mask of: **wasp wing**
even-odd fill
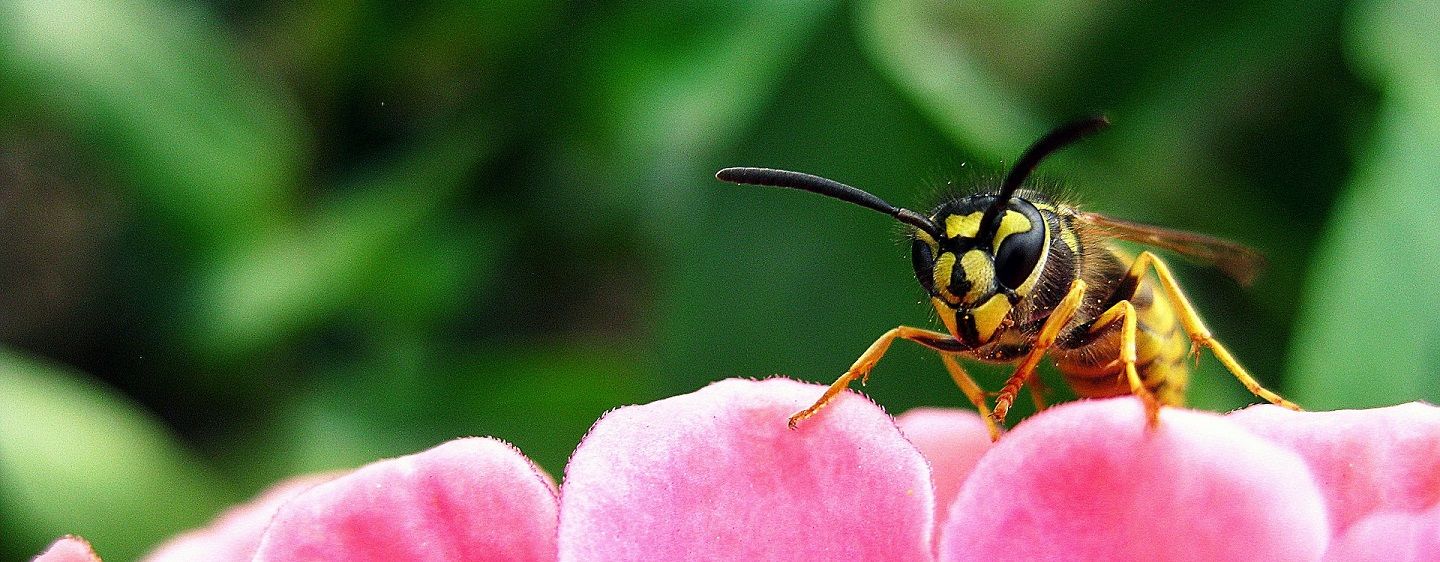
[[[1109,236],[1148,245],[1178,253],[1215,266],[1242,285],[1250,286],[1258,273],[1265,265],[1264,257],[1257,251],[1238,243],[1197,233],[1171,229],[1117,219],[1096,213],[1079,212],[1076,219],[1098,227]]]

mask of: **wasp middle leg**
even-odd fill
[[[1114,304],[1093,321],[1078,327],[1066,337],[1064,341],[1077,341],[1112,329],[1116,322],[1120,322],[1119,331],[1118,360],[1120,364],[1119,374],[1126,382],[1129,392],[1140,398],[1145,408],[1148,427],[1157,428],[1160,402],[1141,377],[1137,368],[1138,356],[1137,348],[1139,316],[1135,307],[1130,300],[1124,299]],[[1169,382],[1162,379],[1151,381],[1151,384],[1160,385]]]
[[[987,395],[983,390],[963,368],[952,353],[940,352],[940,356],[947,370],[956,384],[976,408],[986,427],[992,441],[998,441],[1002,432],[1000,426],[990,415],[990,411],[986,403]]]

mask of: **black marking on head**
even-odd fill
[[[979,346],[981,341],[977,330],[974,316],[968,312],[962,312],[956,311],[957,317],[956,327],[959,332],[958,339],[974,346]]]

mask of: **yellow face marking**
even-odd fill
[[[994,294],[988,301],[972,310],[977,334],[981,342],[988,342],[993,336],[997,329],[1011,310],[1011,306],[1008,299],[1003,294]]]
[[[949,288],[956,258],[952,252],[943,252],[935,261],[933,273],[934,285],[935,289],[943,296],[951,298],[955,297],[949,292]]]
[[[994,273],[992,261],[984,252],[972,248],[960,258],[960,263],[966,277],[970,284],[969,290],[963,298],[963,302],[971,303],[975,302],[988,291],[994,278]]]
[[[1030,220],[1020,213],[1012,210],[1008,210],[1002,219],[993,242],[993,251],[998,252],[1001,244],[1005,238],[1012,234],[1028,232],[1032,226]]]
[[[942,322],[951,335],[957,337],[959,333],[955,321],[956,316],[953,308],[952,308],[942,300],[936,297],[932,297],[932,304],[935,308]]]
[[[980,221],[983,216],[983,212],[975,212],[964,216],[954,215],[950,215],[946,217],[946,236],[949,238],[974,238],[978,232]]]
[[[930,246],[932,250],[938,249],[938,242],[926,232],[917,228],[914,232],[916,238]]]

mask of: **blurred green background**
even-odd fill
[[[555,476],[590,423],[608,409],[690,391],[719,378],[785,375],[828,383],[888,327],[931,322],[894,224],[883,216],[816,196],[716,183],[713,171],[734,164],[806,170],[868,189],[898,205],[929,208],[938,190],[993,175],[1051,125],[1103,111],[1115,126],[1045,163],[1041,175],[1062,179],[1087,210],[1237,239],[1264,251],[1271,266],[1249,291],[1206,268],[1180,266],[1184,283],[1215,331],[1265,383],[1312,409],[1440,400],[1435,359],[1440,361],[1440,198],[1440,6],[1421,0],[1342,2],[857,1],[507,2],[0,0],[0,559],[23,559],[63,532],[86,535],[108,559],[126,560],[282,477],[417,451],[459,435],[494,435],[514,443]],[[889,410],[965,404],[932,353],[901,343],[883,360],[866,392]],[[1194,382],[1194,405],[1224,411],[1255,401],[1208,357]],[[975,367],[986,387],[998,388],[1004,369]]]

